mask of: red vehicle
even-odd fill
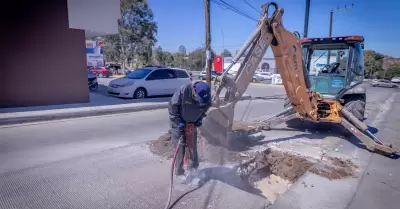
[[[112,76],[112,72],[106,68],[104,67],[90,67],[92,68],[87,69],[91,72],[95,74],[96,74],[96,76],[100,78],[104,77],[108,77]]]

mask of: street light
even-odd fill
[[[221,30],[222,36],[222,44],[223,52],[225,50],[224,45],[224,34],[223,30]]]

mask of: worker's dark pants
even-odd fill
[[[180,147],[178,151],[175,163],[175,174],[179,175],[184,174],[183,163],[184,165],[184,155],[186,154],[187,163],[187,167],[189,171],[194,170],[192,169],[197,169],[199,165],[197,149],[197,129],[195,126],[193,131],[192,138],[187,140],[183,133],[180,133],[179,129],[175,124],[171,124],[171,139],[172,137],[173,150],[175,151],[177,146],[179,142],[181,143]],[[187,145],[189,145],[193,146],[193,153],[189,152],[189,149],[186,149],[186,153],[185,154],[185,149]]]

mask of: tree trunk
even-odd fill
[[[127,59],[126,55],[125,51],[126,52],[125,48],[123,44],[123,38],[121,32],[122,31],[119,31],[119,35],[121,48],[121,54],[122,68],[125,69],[126,67],[126,63]]]

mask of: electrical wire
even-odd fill
[[[222,7],[226,7],[225,8],[230,10],[240,15],[256,22],[258,22],[258,20],[252,17],[246,13],[235,6],[232,5],[223,0],[212,0],[210,1]]]
[[[258,13],[260,13],[260,11],[250,4],[248,1],[244,0],[243,0],[245,3]]]

